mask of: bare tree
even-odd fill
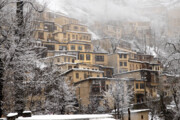
[[[3,110],[4,114],[7,114],[8,112],[12,112],[16,111],[20,113],[24,110],[25,105],[24,100],[24,90],[23,81],[27,79],[28,74],[27,73],[31,70],[31,66],[35,63],[36,57],[36,53],[34,52],[34,48],[33,44],[34,40],[32,37],[33,29],[33,24],[32,20],[33,16],[32,12],[34,9],[34,4],[32,4],[32,1],[24,0],[17,1],[15,0],[12,1],[6,0],[2,1],[1,2],[1,12],[0,19],[1,17],[0,26],[0,35],[1,33],[0,42],[0,57],[2,61],[4,69],[3,76],[3,106],[4,106]],[[29,7],[26,7],[26,11],[24,11],[23,6],[26,5]]]
[[[108,92],[105,92],[105,99],[110,98],[108,97],[112,98],[113,104],[114,102],[115,113],[117,116],[119,120],[121,118],[123,120],[124,117],[123,116],[124,109],[129,107],[129,106],[133,92],[132,88],[128,88],[127,82],[126,81],[118,80],[119,81],[115,81],[115,83],[112,83],[112,87],[110,88]],[[117,114],[116,112],[117,110]]]

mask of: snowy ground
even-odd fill
[[[154,120],[161,120],[163,119],[159,118],[156,114],[153,119]],[[149,120],[151,120],[151,113],[149,113]]]
[[[27,118],[21,117],[20,117],[17,119],[15,120],[82,120],[86,119],[89,120],[87,119],[92,120],[115,120],[112,115],[104,114],[96,115],[98,114],[93,114],[91,115],[35,115],[31,117],[25,117]]]

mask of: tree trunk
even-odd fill
[[[2,115],[2,105],[1,101],[3,100],[3,95],[2,91],[3,85],[3,78],[2,80],[3,74],[3,64],[0,58],[0,119]]]
[[[128,107],[128,120],[131,120],[130,109]]]

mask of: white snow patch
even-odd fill
[[[104,114],[96,115],[98,114],[94,114],[90,115],[35,115],[31,117],[27,117],[23,118],[25,117],[20,117],[17,119],[15,120],[74,120],[72,119],[77,120],[77,119],[80,120],[88,119],[93,120],[116,120],[112,118],[114,117],[113,116],[108,114]]]
[[[31,113],[31,111],[23,111],[23,113]]]
[[[146,50],[147,54],[154,55],[152,56],[157,57],[157,55],[154,48],[150,47],[147,47],[147,52]]]
[[[156,114],[153,118],[153,120],[162,120],[164,119],[159,118]],[[148,118],[149,116],[149,120],[151,120],[151,113],[149,113]]]
[[[41,68],[39,69],[45,69],[43,68],[47,67],[45,63],[38,61],[36,61],[37,67]]]
[[[6,116],[8,117],[12,117],[18,115],[18,113],[10,113]]]
[[[96,40],[100,39],[100,37],[89,29],[88,28],[88,32],[92,35],[92,40]]]

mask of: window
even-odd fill
[[[123,62],[120,62],[120,66],[123,66]]]
[[[139,89],[139,86],[137,82],[136,85],[136,89]]]
[[[84,54],[80,54],[80,60],[84,60]]]
[[[66,33],[65,34],[64,32],[63,37],[66,38]]]
[[[54,30],[54,24],[52,23],[46,22],[48,23],[44,23],[44,30],[48,31],[49,32],[53,32]]]
[[[76,60],[72,59],[72,63],[74,63],[74,61]]]
[[[122,54],[119,54],[119,58],[122,58]]]
[[[83,36],[84,41],[86,38],[86,36]]]
[[[75,39],[75,35],[72,35],[72,39]]]
[[[83,27],[81,27],[81,31],[85,31],[85,28]]]
[[[68,57],[68,62],[70,62],[70,57]]]
[[[96,76],[99,77],[99,75]]]
[[[71,45],[71,50],[75,50],[75,45]]]
[[[59,50],[62,50],[63,48],[63,46],[59,46]]]
[[[144,89],[144,83],[140,83],[140,89]]]
[[[88,54],[86,54],[86,60],[90,60],[90,55]]]
[[[127,66],[127,62],[124,62],[124,66]]]
[[[106,71],[106,75],[107,77],[111,77],[111,72],[110,71]]]
[[[103,62],[104,60],[104,56],[100,56],[96,55],[95,58],[96,62],[97,61]]]
[[[79,78],[79,73],[76,73],[76,78]]]
[[[68,34],[68,40],[70,40],[70,34]]]
[[[54,30],[57,30],[57,26],[54,26]]]
[[[85,50],[91,50],[91,45],[85,45]]]
[[[60,62],[60,58],[57,58],[57,62]]]
[[[76,26],[74,26],[74,30],[78,30],[78,27]]]
[[[59,50],[67,50],[67,47],[65,46],[59,46]]]
[[[96,93],[94,94],[100,93],[100,86],[99,81],[93,81],[92,88],[92,93]]]
[[[68,66],[68,70],[73,68],[72,67],[72,66]]]
[[[141,119],[143,119],[143,115],[141,115]]]
[[[78,46],[78,50],[82,50],[82,46]]]
[[[40,39],[44,39],[44,32],[38,32],[38,38]]]
[[[124,54],[124,58],[127,58],[127,56],[128,55]]]
[[[55,46],[53,45],[45,45],[43,46],[47,47],[48,50],[55,50]]]
[[[98,84],[93,84],[92,87],[92,93],[96,94],[100,93],[100,85]]]
[[[109,87],[106,83],[106,89],[108,92]]]
[[[86,73],[84,73],[84,79],[88,78],[87,77]]]
[[[105,81],[101,81],[101,90],[105,91]]]
[[[66,62],[66,57],[64,57],[64,62]]]

